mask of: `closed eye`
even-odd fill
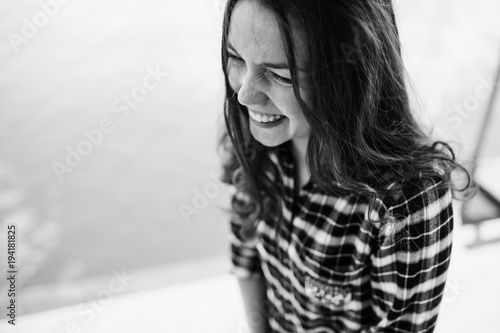
[[[239,62],[243,62],[244,60],[240,57],[237,56],[233,54],[228,52],[228,54],[227,52],[228,58],[232,59]]]
[[[292,84],[292,80],[290,79],[285,78],[273,72],[270,72],[270,73],[274,79],[280,83],[285,84],[283,85],[291,86]]]
[[[285,78],[271,71],[268,71],[271,76],[272,76],[274,80],[281,84],[285,86],[292,86],[292,80],[290,79]],[[244,59],[236,55],[229,52],[227,52],[227,54],[228,58],[239,63],[244,63]]]

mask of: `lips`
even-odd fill
[[[275,123],[279,122],[285,118],[287,118],[286,117],[282,115],[272,114],[263,114],[254,112],[249,110],[249,114],[250,116],[255,122],[264,124],[269,123]]]
[[[254,112],[249,110],[249,114],[251,123],[258,127],[265,129],[268,129],[273,128],[278,126],[286,120],[288,119],[287,117],[283,115],[269,114],[263,114]]]

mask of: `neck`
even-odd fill
[[[294,157],[296,166],[296,175],[298,180],[298,184],[301,188],[309,180],[310,174],[306,164],[306,153],[308,141],[307,139],[293,139],[292,142],[292,153]]]

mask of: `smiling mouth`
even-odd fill
[[[249,110],[249,114],[252,119],[258,123],[265,124],[270,124],[279,122],[285,118],[287,118],[285,116],[281,115],[264,115],[257,113],[255,113]]]

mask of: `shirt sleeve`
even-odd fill
[[[235,275],[236,277],[244,279],[250,279],[262,276],[262,273],[258,251],[256,247],[256,239],[245,240],[240,236],[241,224],[240,220],[235,216],[233,216],[230,221],[231,231],[230,239],[231,253],[231,258],[232,264],[231,273]]]
[[[427,182],[421,191],[416,189],[404,190],[402,196],[391,206],[387,210],[388,216],[392,216],[393,220],[386,223],[378,230],[379,247],[372,256],[371,280],[372,294],[372,309],[376,316],[375,323],[364,332],[399,332],[409,332],[413,333],[433,332],[436,322],[440,303],[443,296],[452,245],[453,216],[451,191],[433,180]]]

